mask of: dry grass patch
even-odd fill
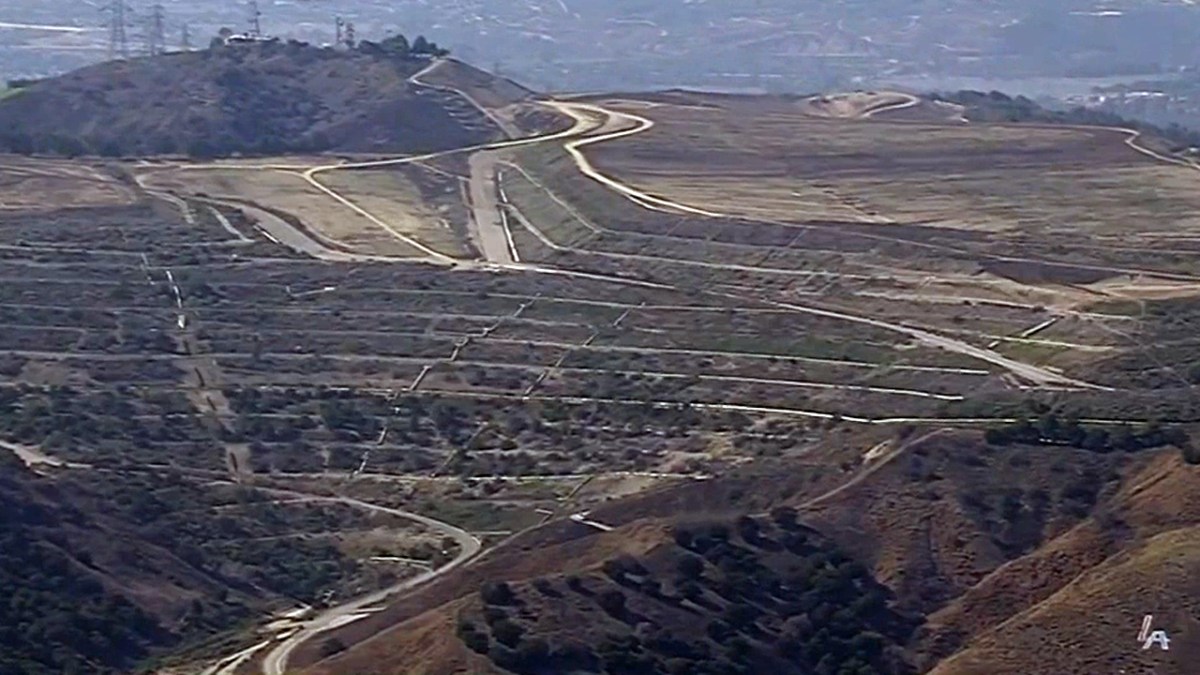
[[[211,197],[252,203],[273,211],[289,214],[317,238],[348,248],[358,253],[405,257],[421,255],[418,251],[381,227],[310,184],[299,172],[256,169],[194,168],[175,168],[153,173],[145,179],[149,186],[186,194],[203,194]],[[321,180],[328,181],[331,174],[323,174]]]
[[[393,229],[416,240],[438,252],[453,257],[467,257],[472,254],[451,223],[451,214],[447,205],[439,208],[425,202],[418,186],[403,173],[395,169],[383,168],[325,172],[316,176],[318,180],[386,223]],[[449,198],[458,199],[457,191],[452,187]]]
[[[88,166],[74,162],[13,160],[6,159],[0,167],[0,211],[13,210],[44,210],[128,205],[137,201],[133,191],[114,178]]]

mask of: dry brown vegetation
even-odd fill
[[[763,466],[708,483],[663,490],[592,510],[591,519],[619,527],[613,533],[588,533],[586,526],[567,523],[530,532],[502,545],[489,558],[426,589],[388,610],[392,614],[345,631],[342,638],[351,642],[388,625],[386,633],[309,672],[401,672],[404,663],[473,663],[480,672],[491,672],[462,645],[418,637],[418,626],[477,620],[479,605],[467,599],[488,581],[506,580],[517,590],[525,640],[552,637],[553,616],[581,626],[606,624],[608,620],[594,603],[609,582],[602,574],[613,560],[633,558],[655,571],[672,535],[660,523],[713,522],[721,513],[755,511],[782,502],[797,505],[801,522],[821,532],[871,571],[872,577],[891,590],[897,608],[927,617],[906,648],[915,668],[941,673],[1035,672],[1048,658],[1057,672],[1082,674],[1114,669],[1130,672],[1187,672],[1188,646],[1168,653],[1142,651],[1133,639],[1143,613],[1155,613],[1155,622],[1183,641],[1196,629],[1184,599],[1194,597],[1192,541],[1197,514],[1174,507],[1200,475],[1169,450],[1137,456],[1101,455],[1052,448],[988,447],[971,434],[942,433],[913,444],[894,438],[891,449],[905,448],[898,456],[887,450],[848,475],[821,477],[815,468],[782,479]],[[626,590],[628,607],[664,627],[678,620],[654,608],[654,598],[678,595],[669,580],[660,587],[661,596]],[[677,636],[702,634],[709,617],[705,609],[668,632]],[[609,638],[610,631],[573,631],[570,642],[597,649]],[[1045,641],[1072,646],[1061,654],[1036,654]],[[766,622],[742,635],[753,643],[772,630]],[[580,576],[592,603],[563,583]],[[822,461],[829,462],[842,453],[829,444]],[[853,475],[861,476],[844,489],[829,490]]]
[[[840,555],[864,565],[857,589],[879,584],[889,608],[925,617],[925,627],[911,636],[888,633],[896,663],[940,673],[1033,672],[1027,656],[1043,638],[1073,646],[1064,674],[1153,668],[1131,644],[1141,612],[1154,612],[1182,636],[1194,630],[1187,614],[1163,610],[1168,594],[1191,595],[1189,541],[1198,520],[1183,496],[1195,491],[1196,470],[1178,455],[1181,449],[1107,442],[1127,424],[1200,421],[1200,352],[1195,348],[1193,169],[1139,153],[1117,129],[963,124],[929,103],[862,119],[864,113],[903,101],[839,99],[836,118],[817,116],[799,99],[745,99],[672,93],[642,103],[598,99],[656,124],[621,140],[584,147],[602,172],[629,182],[635,197],[584,177],[559,144],[532,145],[507,152],[499,181],[509,202],[502,207],[522,268],[474,265],[464,182],[470,166],[458,156],[307,174],[372,216],[370,219],[305,179],[306,170],[335,164],[329,156],[137,168],[149,194],[85,164],[51,166],[54,181],[76,181],[83,196],[75,207],[48,212],[26,207],[0,213],[0,429],[7,440],[121,477],[131,471],[175,472],[182,482],[230,478],[305,495],[342,496],[409,510],[475,533],[496,548],[336,633],[349,649],[312,672],[409,672],[416,661],[430,672],[488,672],[498,657],[474,655],[456,638],[457,619],[486,611],[471,596],[487,582],[512,581],[532,614],[519,617],[531,635],[562,637],[549,627],[555,620],[647,637],[612,612],[574,596],[560,603],[534,580],[579,575],[604,586],[621,585],[603,570],[613,558],[635,556],[659,577],[677,563],[674,529],[687,519],[726,519],[789,505]],[[331,561],[360,560],[353,575],[300,577],[307,599],[330,587],[345,593],[383,585],[376,567],[361,561],[383,551],[439,548],[438,536],[389,522],[383,531],[347,512],[325,530],[310,519],[297,532]],[[765,669],[785,669],[774,648],[802,635],[783,624],[797,616],[775,593],[760,625],[743,623],[739,653],[718,656]],[[977,428],[1040,415],[1106,435],[1094,445],[1047,435],[1038,446],[987,446]],[[715,607],[688,612],[648,593],[628,607],[672,633],[702,633],[746,598],[708,597]],[[780,575],[801,562],[738,534],[730,547],[751,552],[715,554],[709,581],[732,584],[739,564]],[[272,213],[340,257],[308,259],[264,230],[256,208]],[[429,83],[488,98],[480,83],[452,68]],[[421,257],[409,239],[460,262],[459,270],[398,259]],[[232,556],[241,539],[286,536],[258,530],[205,544],[220,555]],[[297,668],[318,663],[322,643],[310,639],[293,655]],[[1048,388],[1018,366],[1068,378]],[[565,519],[583,511],[611,532]],[[1189,652],[1158,663],[1176,673]],[[635,128],[630,120],[610,121],[605,130]],[[398,531],[404,544],[381,546]]]

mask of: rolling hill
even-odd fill
[[[712,481],[661,490],[599,508],[589,518],[616,526],[612,532],[589,532],[585,525],[565,522],[519,536],[467,571],[450,577],[392,608],[384,624],[395,624],[374,638],[352,630],[339,637],[351,647],[305,671],[318,674],[423,672],[578,673],[773,672],[932,672],[942,675],[1011,673],[1182,672],[1192,652],[1143,652],[1134,639],[1143,614],[1154,614],[1156,625],[1181,638],[1194,634],[1195,509],[1181,504],[1177,496],[1194,493],[1200,470],[1184,463],[1177,449],[1114,453],[1031,446],[990,446],[968,431],[928,435],[862,469],[862,479],[827,493],[801,472],[789,478],[761,467]],[[793,504],[762,513],[764,503]],[[822,610],[823,593],[837,606]],[[753,516],[720,515],[750,509]]]
[[[13,93],[0,102],[0,145],[11,152],[77,155],[133,156],[186,154],[197,157],[325,151],[406,153],[434,151],[483,143],[503,137],[503,130],[454,87],[459,78],[473,90],[489,90],[488,105],[510,105],[528,97],[531,92],[452,60],[438,86],[427,86],[412,77],[424,70],[437,70],[443,63],[366,44],[355,50],[322,49],[299,43],[263,43],[217,46],[207,50],[104,63],[35,83]]]

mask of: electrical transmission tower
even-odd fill
[[[127,30],[132,12],[127,0],[112,0],[100,9],[107,15],[107,25],[109,32],[108,57],[112,59],[119,58],[128,58],[129,54]]]
[[[147,20],[146,33],[146,49],[149,56],[157,56],[163,54],[166,50],[165,22],[164,17],[164,7],[160,4],[154,4],[151,9],[151,14]]]
[[[258,0],[249,0],[248,4],[249,14],[250,34],[255,37],[262,37],[261,24],[261,19],[262,13],[259,6]]]

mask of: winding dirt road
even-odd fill
[[[684,290],[671,285],[515,261],[501,211],[494,177],[501,158],[497,151],[560,140],[579,172],[644,209],[713,218],[730,215],[652,195],[596,169],[584,152],[588,146],[634,136],[655,127],[653,120],[627,112],[610,110],[592,103],[556,100],[543,102],[548,107],[570,117],[575,122],[569,129],[541,136],[504,141],[417,156],[299,168],[293,167],[314,187],[422,253],[426,257],[406,260],[450,265],[462,269],[480,267],[470,261],[458,260],[432,250],[318,180],[321,174],[334,171],[393,166],[428,160],[454,153],[470,152],[473,227],[486,260],[483,267],[499,271],[529,272],[596,280],[655,289]],[[299,645],[329,630],[362,617],[365,610],[395,594],[403,592],[467,563],[480,551],[480,541],[465,530],[416,514],[345,498],[313,496],[276,489],[275,494],[315,501],[331,501],[411,519],[454,537],[461,549],[453,562],[388,588],[327,610],[305,622],[302,628],[274,645],[262,661],[262,671],[268,675],[284,675],[290,656]],[[1104,389],[1047,369],[1011,359],[993,351],[923,329],[830,309],[708,290],[711,295],[773,306],[782,310],[830,318],[888,330],[926,344],[992,364],[1036,385]],[[801,415],[824,419],[833,416],[826,413],[740,405],[696,404],[697,409]],[[979,420],[907,418],[874,419],[849,417],[845,420],[871,425],[930,422],[966,423]],[[1139,132],[1125,129],[1130,147],[1163,161],[1187,164],[1161,155],[1138,145]],[[541,241],[558,250],[575,250],[554,243],[522,215],[517,220]],[[865,113],[864,117],[918,105],[920,99],[912,98]],[[882,466],[903,451],[901,447],[878,464]],[[414,82],[421,85],[420,76],[436,65],[414,76]],[[662,407],[678,405],[664,400]],[[735,269],[743,266],[714,265]]]
[[[339,503],[361,509],[396,516],[417,522],[453,538],[459,546],[458,555],[450,562],[434,570],[429,570],[382,590],[355,599],[351,601],[328,609],[305,621],[302,627],[275,645],[264,657],[261,670],[266,675],[285,675],[289,658],[297,647],[316,636],[337,627],[343,626],[365,617],[364,610],[382,602],[392,595],[409,590],[461,566],[476,556],[481,548],[481,541],[469,532],[444,522],[415,513],[381,506],[346,497],[322,497],[284,490],[260,488],[263,492],[307,502]]]
[[[1030,382],[1041,385],[1053,385],[1093,389],[1108,389],[1103,387],[1072,378],[1056,372],[1009,358],[989,349],[975,346],[963,341],[918,328],[889,322],[874,318],[816,307],[716,291],[700,291],[706,294],[745,302],[762,303],[782,309],[870,326],[905,335],[927,345],[968,356],[1000,367]],[[554,249],[587,253],[586,250],[563,246],[553,242],[517,210],[513,209],[518,221],[544,244]],[[635,200],[643,195],[634,188],[626,186],[628,196]],[[674,291],[685,292],[682,288],[666,285]],[[669,202],[660,198],[652,198],[664,202]]]

